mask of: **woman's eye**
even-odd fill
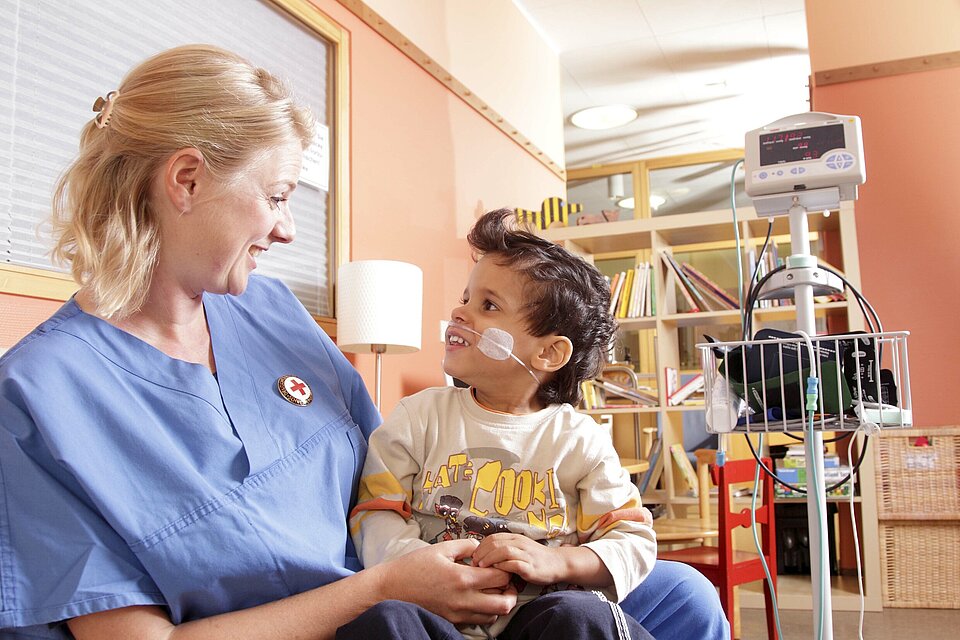
[[[269,198],[272,207],[276,208],[280,208],[282,202],[286,202],[288,199],[282,196],[274,196]]]

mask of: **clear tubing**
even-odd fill
[[[470,332],[480,337],[476,345],[479,351],[488,357],[495,360],[504,360],[512,358],[523,367],[539,385],[541,382],[532,369],[517,356],[512,351],[514,340],[513,336],[507,331],[493,327],[486,329],[481,333],[471,328],[461,324],[451,322],[449,326]]]

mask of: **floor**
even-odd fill
[[[900,609],[888,608],[878,613],[864,613],[863,640],[954,640],[960,637],[960,610],[928,609]],[[785,640],[817,640],[811,611],[785,611],[780,612],[781,629]],[[767,636],[764,609],[741,608],[741,640],[765,640]],[[859,612],[833,612],[833,640],[858,640]]]

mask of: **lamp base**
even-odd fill
[[[378,413],[381,413],[381,369],[382,363],[381,361],[382,355],[386,350],[386,344],[372,344],[370,347],[372,353],[375,353],[376,357],[375,368],[375,403]]]

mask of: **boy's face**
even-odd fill
[[[496,263],[496,256],[484,256],[474,267],[463,295],[462,304],[451,312],[451,325],[447,328],[444,364],[444,372],[482,390],[522,383],[525,387],[535,384],[529,372],[513,359],[494,359],[482,353],[476,346],[481,337],[469,331],[456,328],[458,323],[482,334],[486,329],[495,328],[507,332],[513,337],[512,352],[529,367],[541,348],[543,340],[529,334],[523,313],[524,289],[529,281],[525,275],[505,266]],[[542,372],[537,375],[544,381]]]

